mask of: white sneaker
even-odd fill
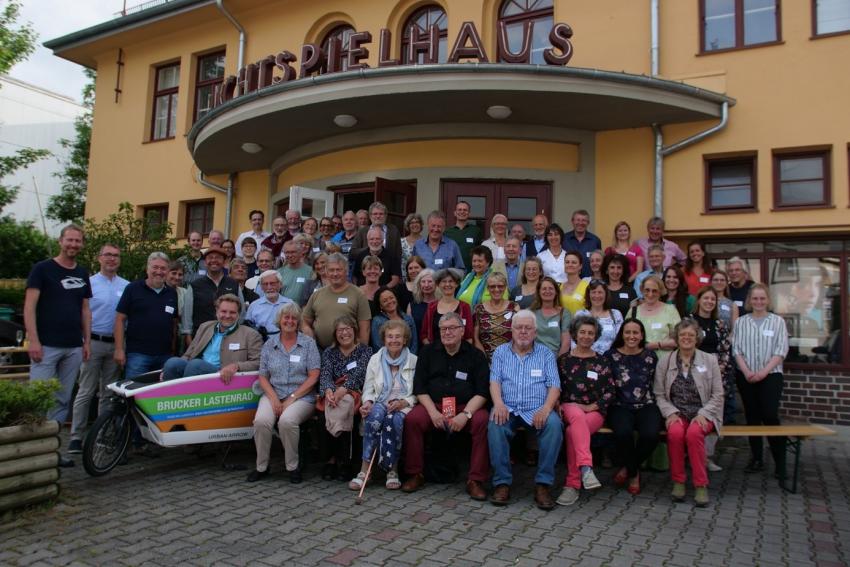
[[[587,490],[591,490],[600,488],[601,484],[595,475],[592,469],[587,469],[581,474],[582,486]]]
[[[556,501],[558,505],[565,506],[569,506],[574,504],[578,501],[579,497],[579,492],[577,489],[570,487],[564,487],[562,492]]]
[[[707,459],[706,467],[709,472],[719,472],[723,470],[723,468],[719,465],[715,463],[712,459]]]

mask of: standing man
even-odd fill
[[[188,254],[181,256],[178,260],[184,267],[184,274],[183,279],[184,285],[187,285],[196,279],[206,274],[206,266],[202,256],[203,237],[200,232],[193,231],[188,234],[188,242],[189,250]]]
[[[641,289],[642,283],[648,276],[655,275],[663,280],[663,275],[664,269],[663,265],[664,259],[664,249],[659,245],[651,245],[647,254],[647,259],[648,269],[638,274],[634,281],[634,288],[638,298],[643,298]]]
[[[427,216],[427,236],[417,241],[414,245],[412,254],[419,256],[423,259],[429,269],[438,270],[446,268],[456,268],[462,270],[466,269],[461,249],[455,240],[450,238],[445,233],[445,215],[440,211],[434,210]]]
[[[522,241],[514,237],[510,237],[506,242],[504,248],[505,258],[504,265],[504,269],[507,279],[507,290],[509,291],[521,282],[520,274],[521,262],[520,256],[522,248]]]
[[[526,257],[536,256],[541,252],[546,244],[546,230],[549,224],[546,216],[541,214],[533,216],[532,223],[532,227],[533,233],[526,243]]]
[[[304,294],[303,293],[308,281],[312,279],[312,268],[304,262],[303,250],[299,242],[291,240],[284,244],[285,263],[278,271],[281,275],[283,286],[281,293],[294,302],[299,304]]]
[[[205,276],[198,278],[188,286],[184,299],[184,308],[181,314],[181,333],[184,338],[185,345],[188,347],[201,324],[207,321],[215,320],[216,314],[214,303],[217,298],[228,293],[236,295],[244,302],[244,298],[239,288],[239,284],[232,278],[225,275],[224,270],[225,252],[220,248],[211,247],[205,251],[204,257],[207,267]]]
[[[469,222],[470,211],[471,209],[469,203],[461,200],[457,202],[454,211],[454,215],[456,220],[456,224],[445,231],[445,236],[455,242],[458,246],[463,264],[462,266],[454,266],[462,269],[471,265],[471,259],[470,252],[472,248],[481,244],[482,240],[482,236],[481,229],[476,225]]]
[[[371,311],[368,300],[361,290],[347,281],[348,268],[346,259],[340,252],[328,255],[325,271],[329,284],[320,288],[311,295],[302,313],[302,333],[314,338],[321,349],[328,348],[334,344],[335,322],[340,316],[347,315],[358,321],[358,341],[365,345],[369,345]]]
[[[364,258],[371,255],[379,258],[384,269],[379,280],[380,285],[384,285],[393,288],[401,282],[401,256],[393,256],[383,244],[383,233],[380,227],[372,226],[367,233],[367,249],[355,251],[351,255],[351,260],[354,264],[353,279],[358,286],[366,283],[362,271],[362,263]]]
[[[99,397],[99,413],[103,409],[106,396],[106,386],[120,379],[120,369],[114,359],[115,343],[113,336],[116,308],[123,293],[129,282],[116,274],[120,264],[120,249],[115,245],[108,243],[102,246],[98,256],[100,271],[90,278],[92,296],[90,303],[92,322],[90,337],[91,352],[89,360],[82,364],[77,393],[73,406],[71,431],[68,453],[75,454],[82,452],[83,431],[87,424],[90,403],[97,390]]]
[[[353,243],[358,231],[358,227],[357,218],[354,212],[349,210],[344,213],[342,217],[342,231],[338,233],[333,237],[332,241],[340,246],[340,252],[348,259]]]
[[[726,263],[726,269],[729,280],[729,292],[730,298],[738,308],[740,317],[750,312],[745,308],[746,300],[750,287],[755,283],[749,278],[744,261],[739,257],[736,256],[729,259]]]
[[[80,366],[90,356],[91,313],[89,303],[92,293],[88,272],[76,263],[76,258],[83,245],[83,231],[79,226],[71,224],[61,230],[59,240],[60,251],[56,257],[39,262],[33,267],[26,284],[24,311],[25,326],[29,343],[28,351],[32,364],[30,370],[30,380],[45,380],[58,377],[61,387],[55,397],[55,403],[46,416],[63,424],[67,416],[73,389]]]
[[[213,230],[209,232],[208,240],[209,244],[209,248],[221,248],[224,242],[225,238],[224,233],[219,230]]]
[[[262,289],[260,286],[260,277],[264,272],[274,269],[275,257],[271,250],[265,249],[258,254],[257,261],[257,275],[248,279],[245,283],[245,288],[249,289],[260,295]]]
[[[242,245],[242,241],[249,236],[255,240],[255,246],[259,243],[261,243],[272,234],[263,230],[264,218],[264,213],[259,210],[252,210],[249,214],[249,219],[252,229],[240,234],[235,244],[236,255],[243,258]]]
[[[173,351],[177,317],[178,296],[175,290],[167,286],[165,280],[168,272],[169,262],[167,255],[161,252],[154,252],[149,255],[147,263],[147,277],[130,283],[125,289],[117,306],[113,334],[115,341],[114,360],[125,369],[125,377],[129,379],[151,371],[161,369]]]
[[[663,234],[665,223],[664,219],[656,216],[649,219],[647,223],[647,238],[638,239],[638,243],[648,261],[648,250],[653,245],[657,245],[661,246],[664,253],[663,267],[665,268],[675,263],[684,264],[686,256],[679,246],[672,241],[664,239]]]
[[[589,277],[591,273],[589,258],[592,252],[603,248],[600,238],[587,230],[590,223],[590,216],[588,212],[582,208],[573,212],[571,219],[573,230],[566,233],[564,237],[563,248],[567,251],[575,251],[581,254],[583,258],[581,277]]]
[[[369,217],[371,221],[371,226],[360,228],[352,244],[351,254],[368,247],[367,236],[368,238],[368,231],[372,228],[381,229],[383,245],[388,251],[389,255],[393,258],[397,258],[400,265],[402,255],[401,238],[398,228],[396,226],[387,224],[387,207],[382,203],[376,201],[369,206]]]
[[[493,353],[490,375],[490,393],[493,404],[488,430],[489,449],[493,471],[492,483],[495,488],[490,501],[497,506],[509,504],[512,479],[510,443],[520,425],[537,434],[539,450],[534,501],[539,509],[550,510],[555,506],[549,490],[554,481],[555,466],[563,438],[563,425],[559,415],[560,380],[554,354],[550,349],[536,342],[536,317],[530,310],[521,310],[513,317],[511,341],[500,346]]]
[[[369,210],[361,209],[356,212],[357,223],[358,225],[358,230],[361,228],[367,227],[370,225]]]
[[[260,250],[268,250],[272,252],[274,258],[279,258],[282,254],[282,248],[284,243],[291,238],[287,230],[286,218],[278,216],[273,219],[272,224],[272,233],[266,238],[260,242]]]

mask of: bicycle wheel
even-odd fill
[[[124,410],[117,412],[106,412],[98,417],[86,437],[83,449],[83,464],[86,471],[93,476],[102,476],[112,470],[126,453],[130,438],[130,414]]]

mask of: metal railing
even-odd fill
[[[125,5],[124,9],[114,14],[115,17],[122,17],[139,12],[171,2],[172,0],[150,0],[134,6],[128,7]]]

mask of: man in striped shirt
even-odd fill
[[[555,504],[550,493],[550,488],[554,481],[554,469],[563,438],[563,426],[557,410],[560,393],[560,382],[555,357],[551,350],[536,342],[536,319],[532,311],[522,310],[512,318],[512,341],[498,347],[493,354],[490,376],[490,390],[493,406],[488,431],[488,441],[493,472],[492,484],[495,488],[490,501],[496,505],[505,505],[509,502],[512,477],[510,458],[510,442],[517,428],[523,427],[536,431],[540,451],[536,476],[535,503],[540,509],[551,510]]]

